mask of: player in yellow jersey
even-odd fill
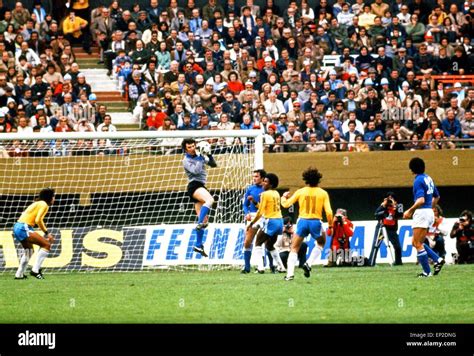
[[[311,266],[323,250],[325,243],[325,237],[322,231],[322,215],[324,209],[329,226],[332,230],[333,215],[328,194],[326,191],[318,187],[322,174],[315,168],[310,167],[302,173],[303,179],[308,187],[298,189],[292,196],[288,191],[284,193],[281,200],[281,205],[286,209],[298,201],[299,209],[299,216],[296,231],[292,239],[291,248],[287,264],[287,273],[285,280],[294,280],[294,271],[298,258],[298,252],[305,237],[309,235],[316,240],[315,246],[303,267],[305,277],[310,278]]]
[[[264,273],[263,254],[263,243],[270,253],[279,271],[283,271],[285,269],[278,252],[274,246],[278,236],[282,234],[283,230],[283,222],[280,205],[280,196],[276,189],[278,187],[279,181],[278,176],[272,173],[268,173],[265,177],[262,184],[264,191],[260,196],[260,201],[256,215],[250,223],[247,229],[252,229],[252,227],[262,216],[263,219],[262,227],[257,235],[256,241],[256,245],[254,249],[254,253],[257,261],[257,269],[258,273]]]
[[[41,190],[38,197],[35,202],[29,205],[27,209],[23,212],[18,221],[14,226],[13,231],[13,237],[22,244],[23,252],[18,269],[14,279],[27,279],[26,275],[24,275],[28,262],[33,254],[33,244],[39,245],[40,247],[35,265],[32,268],[30,274],[38,279],[44,279],[41,270],[41,265],[50,252],[51,245],[54,241],[54,237],[48,231],[43,220],[52,204],[54,204],[55,198],[55,191],[49,187]],[[44,237],[34,230],[34,226],[38,226],[44,233]]]

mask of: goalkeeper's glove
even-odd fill
[[[210,155],[205,155],[203,156],[207,157],[208,161],[205,162],[208,163],[210,167],[214,168],[217,167],[217,164],[215,160],[212,155],[208,154]]]

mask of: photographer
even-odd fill
[[[395,258],[394,265],[402,265],[401,252],[401,247],[398,234],[398,221],[403,215],[403,206],[397,203],[395,194],[392,192],[388,192],[382,203],[375,211],[375,217],[378,221],[376,228],[374,239],[371,252],[369,259],[370,266],[375,266],[376,257],[381,243],[380,236],[380,229],[385,229],[388,238],[394,249]]]
[[[284,219],[284,226],[282,235],[279,236],[275,246],[278,249],[280,256],[285,268],[287,268],[287,262],[290,251],[291,242],[294,231],[294,227],[291,218],[287,215]],[[299,268],[303,268],[302,267],[306,261],[306,254],[308,249],[308,245],[303,241],[300,247],[298,254]]]
[[[425,244],[428,244],[429,247],[441,257],[445,258],[446,253],[445,246],[445,238],[449,233],[449,226],[447,226],[443,216],[443,212],[440,206],[436,205],[433,209],[435,220],[433,224],[429,229],[425,240]]]
[[[454,224],[450,234],[451,238],[456,238],[456,246],[458,253],[458,257],[457,264],[474,263],[474,225],[472,219],[472,212],[468,210],[464,210],[458,220]]]
[[[328,262],[327,267],[351,265],[352,259],[350,252],[350,243],[349,239],[353,236],[353,223],[347,218],[347,210],[338,208],[333,219],[333,228],[328,228],[326,234],[332,237],[331,244],[331,252],[328,257]]]

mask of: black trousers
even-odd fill
[[[303,242],[300,247],[298,254],[299,264],[299,266],[301,269],[306,261],[306,256],[308,248],[308,245],[304,242]],[[287,263],[289,255],[289,251],[284,251],[280,252],[280,257],[285,268],[287,268]]]
[[[110,71],[112,71],[113,67],[113,60],[117,57],[117,53],[112,51],[113,50],[109,50],[104,52],[104,59],[106,68]]]
[[[474,263],[474,248],[470,247],[469,243],[458,243],[457,241],[456,246],[459,255],[458,259],[458,263],[461,264],[470,263]]]
[[[386,228],[387,236],[394,249],[394,256],[395,259],[394,264],[397,265],[402,265],[401,252],[401,247],[398,234],[396,230],[391,230]],[[376,260],[376,258],[383,238],[384,237],[380,238],[382,233],[381,229],[384,228],[382,224],[378,223],[376,227],[370,255],[369,260],[369,264],[374,267]]]
[[[433,249],[433,251],[437,253],[440,257],[445,258],[446,254],[445,246],[445,242],[443,237],[438,235],[439,236],[435,236],[434,241],[435,241],[435,245]]]
[[[82,43],[83,48],[86,52],[90,51],[91,43],[91,39],[90,32],[88,27],[87,27],[81,30],[83,34],[78,38],[76,38],[70,34],[66,35],[65,36],[66,39],[72,44]]]

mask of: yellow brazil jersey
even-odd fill
[[[296,202],[299,204],[299,217],[307,219],[322,219],[323,207],[328,221],[332,223],[332,211],[328,193],[324,190],[318,187],[305,187],[299,189],[288,199],[282,197],[281,204],[283,207],[288,208]]]
[[[47,229],[45,225],[43,220],[49,209],[48,205],[45,201],[41,200],[31,204],[22,214],[19,219],[18,222],[27,224],[32,227],[38,226],[42,231],[46,231]]]
[[[281,210],[280,205],[280,197],[279,193],[275,190],[268,190],[261,193],[259,207],[257,214],[258,216],[262,216],[265,218],[282,218]]]

